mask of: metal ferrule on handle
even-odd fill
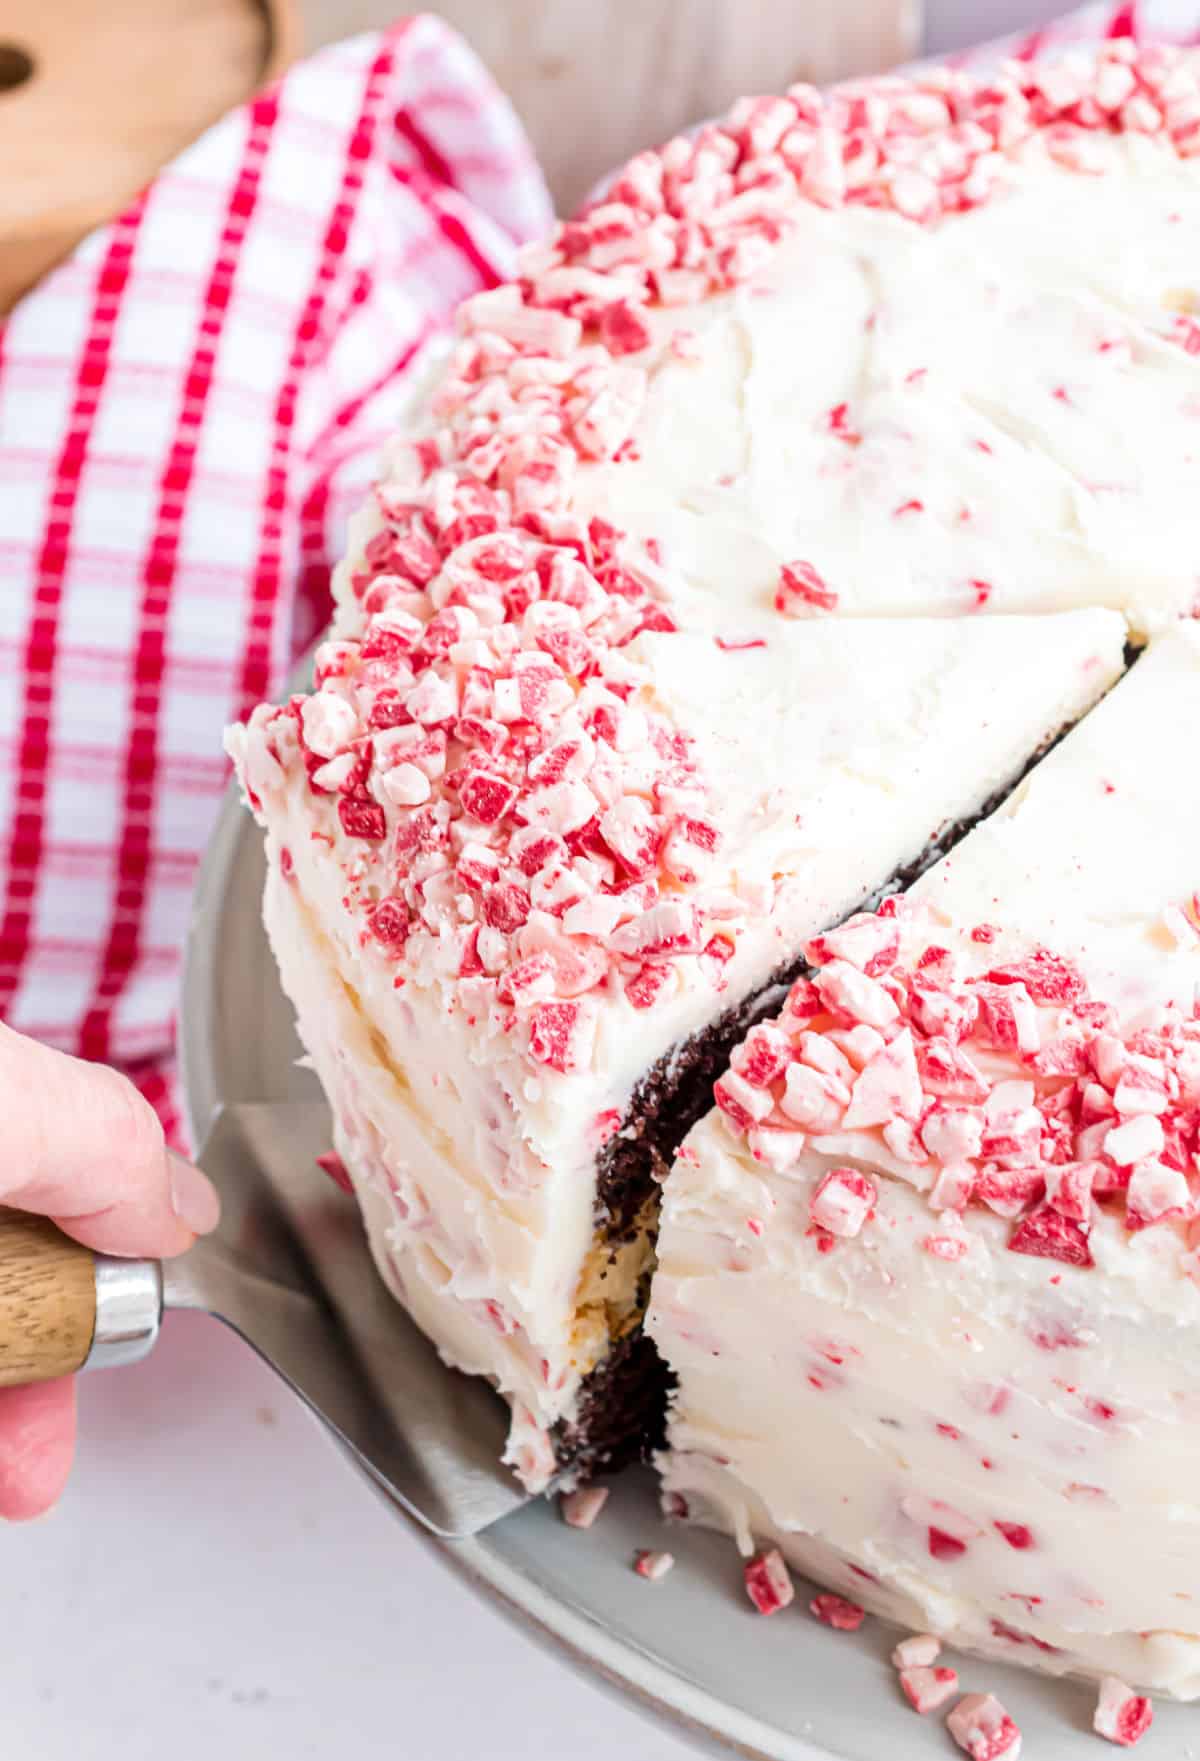
[[[46,1219],[0,1208],[0,1387],[47,1381],[86,1368],[106,1368],[137,1361],[151,1350],[159,1335],[163,1305],[163,1274],[158,1262],[100,1256],[64,1235]]]
[[[94,1258],[95,1296],[95,1323],[90,1350],[81,1368],[88,1370],[112,1368],[135,1362],[148,1355],[158,1340],[163,1311],[163,1274],[159,1261],[127,1260],[98,1254]]]

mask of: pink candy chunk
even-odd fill
[[[1088,1243],[1088,1230],[1084,1225],[1062,1216],[1045,1204],[1033,1211],[1017,1225],[1008,1243],[1011,1252],[1052,1259],[1078,1267],[1091,1267],[1094,1263]]]
[[[315,1157],[316,1165],[344,1192],[353,1196],[354,1188],[352,1179],[341,1156],[335,1151],[329,1151]]]
[[[1132,1747],[1149,1729],[1153,1720],[1153,1708],[1149,1698],[1137,1694],[1118,1678],[1107,1676],[1100,1681],[1098,1701],[1093,1718],[1093,1727],[1096,1733],[1119,1746]]]
[[[818,1620],[836,1630],[854,1632],[860,1628],[865,1617],[865,1610],[859,1605],[833,1594],[822,1594],[815,1597],[809,1604],[810,1611]]]
[[[1021,1735],[1016,1725],[998,1700],[992,1695],[972,1694],[964,1697],[948,1716],[947,1725],[950,1734],[961,1749],[974,1761],[1018,1761],[1021,1748]]]
[[[787,617],[802,617],[835,610],[838,603],[838,593],[829,587],[817,570],[810,562],[799,560],[782,565],[775,596],[775,609]]]
[[[762,1615],[769,1615],[789,1605],[794,1600],[795,1590],[786,1564],[778,1548],[771,1548],[754,1556],[744,1565],[744,1580],[747,1593],[756,1610]]]
[[[866,1176],[854,1168],[841,1167],[830,1170],[823,1178],[812,1195],[810,1206],[810,1216],[813,1223],[833,1235],[844,1238],[855,1237],[871,1214],[877,1198],[876,1185]]]

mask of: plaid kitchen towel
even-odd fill
[[[135,205],[90,236],[0,324],[0,1019],[82,1055],[125,1064],[178,1133],[170,1062],[180,957],[195,873],[227,775],[221,728],[281,685],[290,662],[318,628],[347,513],[368,487],[379,441],[396,425],[411,362],[463,297],[510,274],[517,243],[546,229],[550,208],[540,174],[512,111],[460,40],[435,19],[422,16],[322,52],[217,124],[160,173]]]

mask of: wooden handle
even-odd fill
[[[79,1370],[89,1353],[95,1329],[96,1309],[94,1260],[90,1250],[70,1239],[45,1219],[0,1207],[0,1387],[49,1380]]]
[[[122,210],[162,167],[223,114],[284,69],[297,51],[294,0],[107,0],[101,8],[90,0],[3,0],[0,25],[0,314],[7,310],[91,230]]]

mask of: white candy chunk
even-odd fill
[[[898,1670],[932,1666],[941,1652],[941,1641],[933,1634],[916,1634],[899,1642],[893,1650],[891,1658],[893,1664]]]
[[[312,782],[317,788],[331,792],[339,792],[356,772],[358,765],[355,755],[350,752],[344,752],[319,767],[313,772]]]
[[[780,1109],[797,1124],[813,1132],[828,1131],[835,1128],[850,1098],[848,1091],[833,1079],[800,1063],[793,1063],[788,1069],[785,1080],[785,1091],[779,1102]]]
[[[808,1141],[805,1133],[771,1128],[756,1128],[748,1133],[747,1144],[753,1159],[778,1172],[783,1172],[795,1166]]]
[[[311,751],[322,757],[332,758],[356,736],[359,726],[358,717],[352,706],[343,698],[332,691],[322,690],[304,700],[301,710],[301,722],[305,743]]]
[[[430,780],[417,765],[405,762],[394,766],[384,772],[378,781],[378,785],[384,795],[397,806],[416,806],[428,800],[432,792]]]
[[[851,1130],[886,1123],[896,1115],[913,1121],[919,1117],[923,1099],[916,1063],[911,1030],[907,1028],[879,1052],[857,1077],[843,1122],[844,1129]]]
[[[898,1006],[888,991],[877,981],[867,976],[845,961],[834,960],[817,972],[814,981],[818,993],[829,1008],[852,1018],[856,1023],[881,1028],[896,1020],[899,1014]]]
[[[1148,1114],[1142,1114],[1128,1119],[1120,1125],[1109,1129],[1104,1140],[1104,1151],[1118,1166],[1129,1166],[1145,1158],[1157,1156],[1164,1146],[1164,1133],[1158,1118]]]
[[[983,1123],[977,1112],[961,1107],[952,1107],[938,1102],[921,1126],[920,1136],[925,1149],[938,1160],[947,1164],[978,1156],[982,1141]]]

